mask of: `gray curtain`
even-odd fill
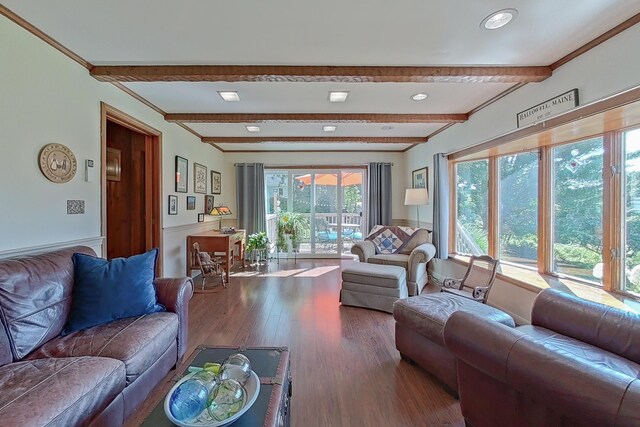
[[[369,190],[368,202],[369,206],[368,219],[368,232],[376,225],[391,225],[392,213],[392,190],[391,163],[370,163],[368,168]]]
[[[434,154],[434,179],[433,210],[433,231],[432,242],[436,248],[436,253],[435,258],[444,259],[448,259],[448,250],[449,244],[448,240],[449,234],[449,185],[448,162],[447,157],[444,153]]]
[[[242,163],[236,165],[236,184],[238,225],[240,229],[246,229],[247,236],[257,232],[266,231],[266,218],[265,197],[264,174],[264,165],[260,163]]]

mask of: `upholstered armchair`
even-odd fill
[[[410,296],[418,295],[428,282],[427,263],[435,256],[436,250],[435,246],[429,242],[429,231],[425,229],[419,229],[413,238],[410,245],[407,245],[403,250],[398,253],[392,254],[380,254],[376,253],[376,248],[373,242],[366,240],[360,242],[354,243],[351,249],[351,253],[357,255],[360,262],[388,265],[393,265],[402,267],[407,270],[407,280],[408,292]]]

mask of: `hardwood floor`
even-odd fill
[[[458,401],[445,392],[439,383],[419,368],[402,361],[394,345],[394,319],[389,313],[343,306],[338,303],[341,267],[353,261],[342,260],[299,260],[295,264],[291,261],[272,262],[258,271],[254,268],[236,271],[226,289],[211,293],[195,294],[190,304],[189,335],[189,354],[198,344],[239,345],[285,345],[290,348],[293,380],[292,426],[464,426]],[[168,388],[160,387],[128,425],[137,425],[146,412],[161,398]]]

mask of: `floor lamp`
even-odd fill
[[[424,188],[419,188],[415,189],[406,189],[404,205],[407,206],[416,205],[417,216],[418,228],[420,227],[419,212],[419,206],[428,204],[428,191]]]

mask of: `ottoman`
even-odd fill
[[[399,299],[408,297],[408,291],[406,283],[406,270],[402,267],[387,265],[363,263],[355,263],[343,269],[342,274],[342,286],[340,294],[340,300],[343,305],[347,305],[373,309],[393,313],[393,303]]]
[[[456,360],[446,347],[443,336],[444,326],[451,314],[457,311],[470,312],[482,317],[487,321],[495,321],[511,327],[516,327],[513,319],[507,314],[497,309],[463,297],[446,293],[432,293],[413,297],[396,302],[393,309],[394,318],[396,322],[395,329],[395,335],[396,347],[404,360],[416,363],[443,383],[448,392],[458,397],[457,389]],[[473,329],[473,324],[468,326]]]

